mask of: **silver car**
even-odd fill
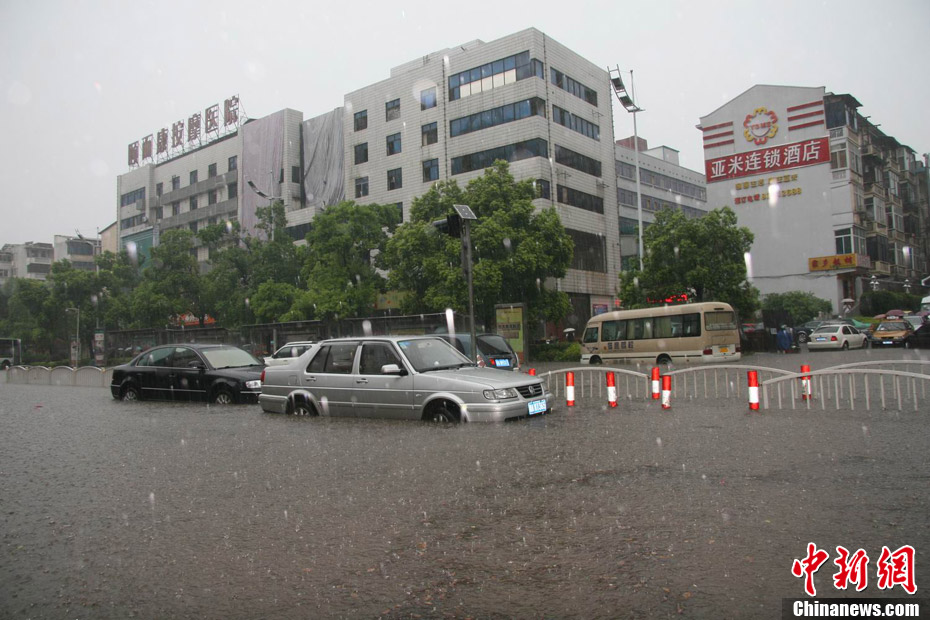
[[[260,406],[266,412],[294,414],[424,420],[446,422],[499,421],[548,413],[552,410],[553,397],[538,377],[516,373],[504,373],[488,368],[478,368],[444,339],[433,336],[414,337],[386,336],[326,340],[316,344],[292,364],[264,369]]]

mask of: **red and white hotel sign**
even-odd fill
[[[706,160],[705,167],[707,183],[772,173],[778,171],[830,162],[829,137],[814,139]]]

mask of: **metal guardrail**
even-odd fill
[[[830,404],[838,410],[846,406],[854,411],[857,401],[864,403],[866,410],[871,409],[873,402],[880,402],[883,411],[893,405],[903,411],[907,405],[917,411],[926,400],[930,382],[930,361],[917,360],[853,362],[811,372],[798,372],[775,368],[740,365],[706,365],[670,371],[663,374],[678,378],[672,381],[672,399],[738,399],[747,402],[747,372],[758,371],[763,408],[770,409],[775,399],[779,409],[785,408],[785,389],[789,406],[795,410],[800,405],[812,409],[818,402],[822,410]],[[564,394],[565,375],[570,372],[575,375],[575,398],[606,398],[606,374],[613,372],[618,400],[651,399],[650,374],[624,368],[582,366],[549,371],[538,375],[557,398]],[[801,399],[801,379],[811,377],[812,398]],[[888,369],[889,366],[915,367],[928,373]],[[881,365],[883,369],[869,369],[863,367]]]
[[[5,371],[5,383],[83,387],[109,387],[112,376],[112,368],[101,368],[89,366],[75,368],[64,366],[51,368],[42,366],[13,366]]]

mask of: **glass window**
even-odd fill
[[[402,171],[401,167],[396,169],[390,170],[387,173],[387,178],[388,190],[393,190],[397,189],[402,188]]]
[[[395,120],[400,118],[400,99],[395,99],[385,104],[386,121],[390,121]]]
[[[367,110],[363,110],[354,114],[354,131],[360,131],[366,129],[368,125],[367,118]]]
[[[710,311],[705,313],[705,326],[708,331],[716,331],[732,329],[736,329],[735,313],[731,311]]]
[[[433,144],[438,142],[438,127],[436,122],[434,122],[421,126],[422,142],[422,146]]]
[[[307,372],[314,373],[350,374],[352,370],[355,355],[357,348],[357,342],[346,342],[322,346],[308,366]]]
[[[180,188],[180,177],[178,176],[173,176],[171,180],[172,188],[172,190],[176,190]]]
[[[438,162],[438,158],[423,161],[423,182],[437,181],[439,177]]]
[[[237,183],[231,183],[227,185],[227,198],[232,199],[237,198],[238,194],[238,187]]]
[[[198,203],[196,195],[189,198],[189,210],[192,211],[197,209],[198,207]]]
[[[217,176],[217,163],[213,163],[208,165],[208,178],[211,178]]]
[[[596,326],[586,327],[583,337],[583,343],[594,343],[598,342],[598,327]]]
[[[216,204],[217,200],[217,190],[211,190],[209,191],[208,192],[208,205],[211,205]]]
[[[197,183],[198,179],[198,170],[194,170],[190,172],[189,181],[190,179],[190,185],[193,185]]]
[[[228,160],[228,171],[232,171],[237,169],[237,156],[231,156]]]
[[[402,152],[401,141],[401,133],[397,133],[387,136],[386,141],[386,147],[387,155],[389,156],[400,153]]]
[[[391,345],[387,343],[380,342],[378,343],[365,343],[362,348],[359,365],[359,374],[366,375],[378,375],[382,374],[381,368],[386,365],[391,364],[395,364],[401,368],[404,368],[401,361]]]
[[[421,111],[424,110],[436,107],[437,103],[436,90],[435,86],[421,91],[420,95]]]
[[[173,350],[172,348],[157,348],[148,352],[140,358],[136,365],[143,367],[154,367],[158,366],[165,367],[170,365],[168,360]]]
[[[367,142],[355,145],[354,150],[354,162],[356,165],[368,162],[368,146]]]
[[[170,366],[177,368],[190,368],[191,363],[202,362],[197,354],[192,350],[186,347],[175,347],[171,359]]]
[[[369,195],[369,188],[368,177],[366,176],[364,177],[360,177],[355,179],[355,197],[360,198]]]

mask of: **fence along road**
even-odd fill
[[[854,410],[860,401],[868,411],[874,403],[880,403],[882,410],[894,408],[900,411],[907,409],[920,410],[921,404],[925,403],[930,382],[930,360],[876,360],[837,365],[822,369],[803,372],[755,365],[704,365],[669,371],[664,374],[672,377],[672,406],[679,399],[723,399],[729,401],[748,402],[747,370],[758,371],[763,408],[770,409],[774,399],[778,409],[797,408],[799,402],[803,406]],[[567,373],[573,373],[576,399],[593,399],[606,401],[607,374],[613,373],[618,400],[649,400],[652,395],[650,374],[626,368],[581,366],[548,371],[538,374],[557,398],[563,396]],[[811,377],[811,399],[801,399],[801,379]],[[882,366],[877,369],[868,366]]]

